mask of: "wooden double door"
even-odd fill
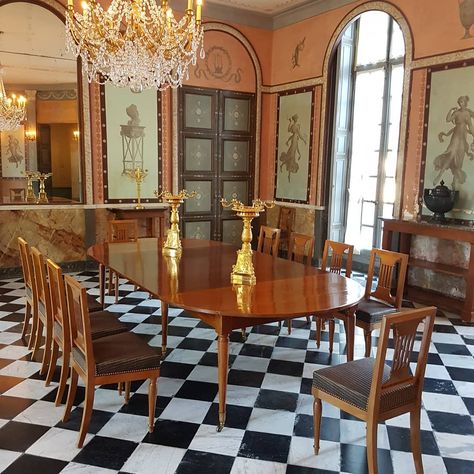
[[[180,187],[197,193],[196,198],[187,200],[182,207],[182,230],[185,238],[196,238],[222,241],[239,245],[241,241],[242,221],[232,211],[222,208],[221,197],[229,200],[234,197],[245,203],[251,202],[253,195],[254,160],[255,140],[255,95],[220,90],[185,87],[180,90],[179,113],[180,129],[179,150],[179,165]]]

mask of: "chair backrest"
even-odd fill
[[[281,231],[279,229],[261,225],[260,228],[257,247],[257,251],[277,257],[280,241],[280,237]]]
[[[376,408],[384,392],[401,390],[403,387],[414,388],[414,399],[406,402],[414,401],[421,396],[429,348],[436,312],[436,307],[426,307],[418,309],[409,310],[384,316],[380,332],[369,400],[369,410]],[[410,371],[410,362],[419,323],[424,323],[422,337],[414,375]],[[391,330],[393,335],[393,357],[389,377],[384,379],[384,369],[386,365],[386,354]]]
[[[38,301],[44,305],[47,317],[50,318],[51,316],[51,302],[45,263],[44,256],[36,247],[31,247],[31,254],[34,270],[34,278],[36,286]]]
[[[286,232],[291,233],[293,229],[296,208],[280,207],[278,225],[281,230]]]
[[[34,283],[34,273],[33,264],[31,256],[30,248],[27,242],[22,238],[18,236],[18,242],[24,282],[27,295],[33,298],[36,298],[36,287]]]
[[[122,220],[110,220],[108,224],[108,242],[127,242],[136,241],[138,237],[138,229],[137,220],[133,219],[126,219]]]
[[[70,334],[69,321],[67,313],[67,306],[65,288],[62,271],[58,265],[49,258],[46,263],[49,282],[50,295],[51,301],[53,321],[58,323],[62,329],[63,337],[63,341],[70,341]]]
[[[345,265],[345,276],[350,278],[352,271],[352,263],[354,246],[349,244],[327,240],[326,239],[323,253],[321,267],[321,269],[332,273],[341,274]],[[344,258],[347,260],[344,266]]]
[[[94,362],[92,340],[87,300],[87,296],[86,289],[81,286],[79,282],[69,275],[65,275],[64,279],[66,290],[66,295],[68,310],[69,325],[71,333],[71,340],[73,359],[74,357],[74,348],[79,351],[86,362],[87,371],[94,374]]]
[[[365,298],[368,299],[372,297],[385,302],[399,309],[401,308],[404,286],[408,263],[408,255],[401,253],[378,249],[372,249],[369,263],[367,280],[365,292]],[[379,263],[377,287],[372,292],[372,285],[377,261]],[[393,296],[391,290],[394,276],[397,265],[398,265],[398,272],[396,286],[396,292]]]
[[[292,232],[290,235],[288,249],[288,259],[300,263],[305,263],[308,265],[312,265],[312,260],[314,249],[314,237],[308,235]]]

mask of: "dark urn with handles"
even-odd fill
[[[443,180],[439,185],[432,189],[424,189],[424,201],[427,208],[434,213],[431,219],[432,222],[443,223],[448,222],[443,214],[452,210],[457,199],[459,191],[450,190],[447,186],[445,186]]]

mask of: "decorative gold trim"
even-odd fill
[[[83,127],[82,131],[83,135],[84,150],[84,154],[83,158],[84,162],[84,175],[83,179],[85,183],[83,201],[87,204],[91,204],[94,202],[93,189],[92,154],[92,141],[91,137],[92,133],[92,128],[90,108],[90,103],[89,84],[85,75],[81,73],[82,91],[83,123]]]
[[[324,80],[323,76],[318,76],[318,77],[296,81],[288,83],[271,86],[262,86],[262,92],[265,93],[272,94],[282,92],[289,90],[300,88],[308,88],[323,84]]]

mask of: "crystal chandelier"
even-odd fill
[[[0,64],[0,131],[13,131],[19,128],[22,121],[24,121],[26,117],[26,99],[22,96],[11,95],[11,97],[7,97],[3,81],[3,69]]]
[[[68,7],[66,17],[66,41],[68,50],[81,57],[84,70],[87,74],[89,82],[96,81],[100,83],[110,82],[119,87],[128,87],[136,93],[149,88],[164,90],[169,87],[175,88],[181,86],[184,79],[188,77],[188,66],[196,63],[198,47],[200,49],[200,57],[204,58],[203,39],[203,29],[201,19],[202,0],[196,0],[195,10],[193,0],[188,0],[186,12],[180,19],[176,19],[166,0],[161,0],[161,5],[157,5],[157,0],[111,0],[109,8],[104,10],[97,0],[82,1],[82,14],[74,10],[73,0],[68,0]]]

